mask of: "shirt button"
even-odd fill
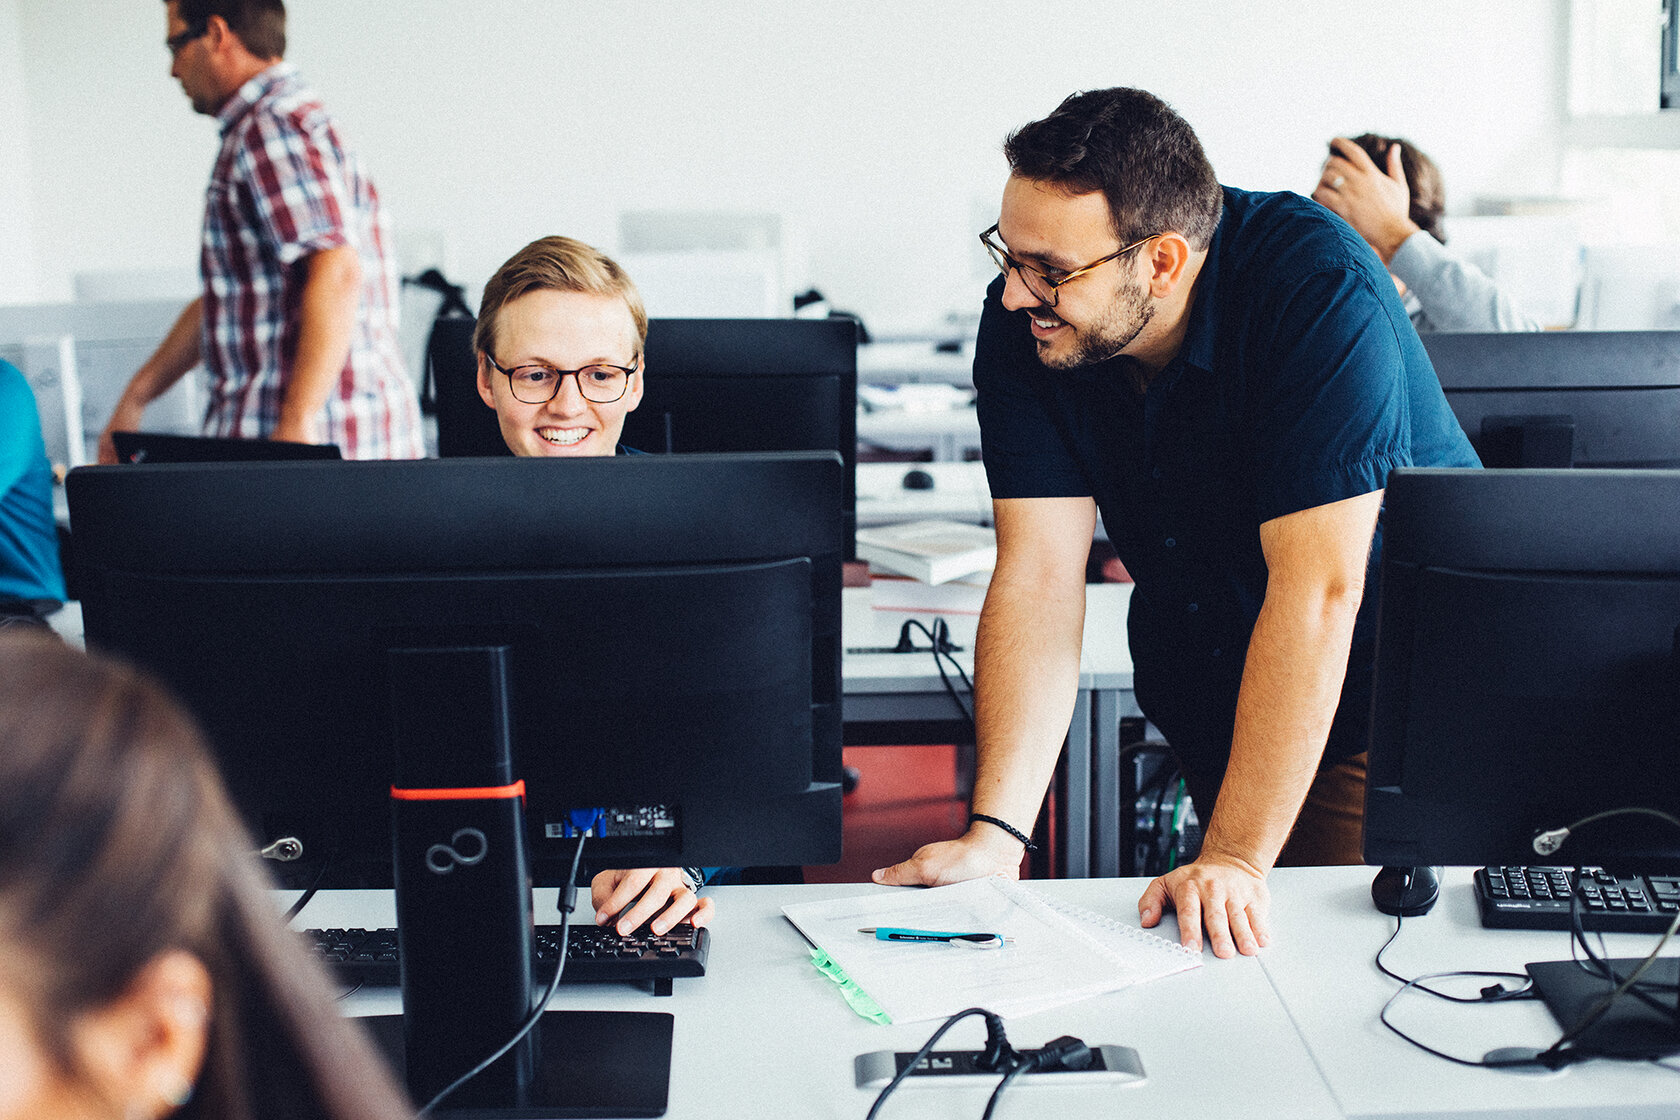
[[[1176,538],[1169,537],[1164,540],[1165,547],[1172,548],[1176,546]]]
[[[1196,613],[1199,609],[1199,603],[1192,602],[1187,605],[1187,613]]]
[[[1161,468],[1156,467],[1151,470],[1151,477],[1155,479],[1160,479],[1163,473]]]
[[[1211,652],[1212,657],[1216,658],[1220,657],[1222,652],[1220,648],[1214,648]]]

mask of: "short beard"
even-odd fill
[[[1038,343],[1038,358],[1047,368],[1066,371],[1097,364],[1115,357],[1131,343],[1151,321],[1155,312],[1155,304],[1144,284],[1135,280],[1117,287],[1114,299],[1103,318],[1088,328],[1075,328],[1074,349],[1065,355],[1049,355],[1043,342]]]

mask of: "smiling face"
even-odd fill
[[[503,304],[494,317],[494,360],[507,370],[524,365],[542,365],[558,370],[576,370],[594,364],[639,366],[638,332],[626,300],[616,295],[537,288]],[[479,355],[478,386],[482,400],[496,411],[504,441],[517,457],[615,455],[626,415],[639,404],[643,389],[643,371],[633,374],[623,398],[606,404],[585,400],[573,375],[562,378],[557,395],[545,404],[527,404],[514,398],[508,378]]]
[[[1103,361],[1124,351],[1151,322],[1156,305],[1140,272],[1139,253],[1133,252],[1072,279],[1058,289],[1055,307],[1030,292],[1015,269],[1008,272],[1002,302],[1007,309],[1028,312],[1040,362],[1052,369],[1072,369]],[[1101,191],[1071,195],[1048,183],[1012,175],[1005,189],[997,234],[1013,257],[1051,276],[1073,271],[1119,249],[1108,204]]]

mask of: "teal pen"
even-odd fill
[[[977,948],[997,948],[1014,939],[994,933],[981,932],[939,931],[892,927],[868,927],[858,929],[860,933],[873,934],[877,940],[888,941],[939,942],[950,943]]]

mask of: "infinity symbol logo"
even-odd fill
[[[457,865],[464,867],[476,865],[485,858],[488,848],[487,838],[483,832],[475,828],[463,828],[456,831],[451,838],[451,845],[435,844],[427,850],[426,864],[433,873],[440,875],[450,874]],[[470,852],[458,850],[476,845],[476,850]]]

